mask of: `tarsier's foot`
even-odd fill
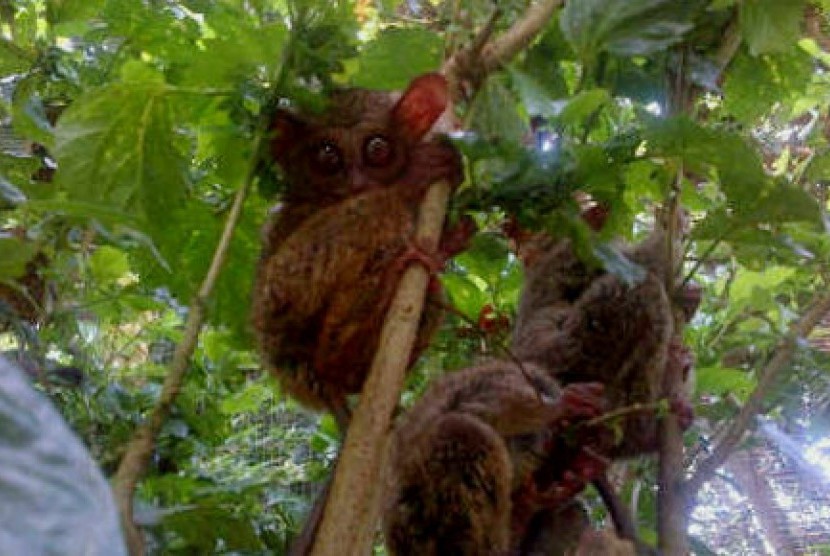
[[[691,426],[694,421],[694,408],[687,398],[683,395],[676,395],[669,400],[669,406],[671,411],[677,418],[680,428],[685,431]]]
[[[439,253],[431,253],[416,242],[412,241],[408,245],[402,254],[396,260],[393,264],[396,270],[401,273],[412,263],[418,263],[422,265],[431,276],[440,273],[443,269],[446,259]]]

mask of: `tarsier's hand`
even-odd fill
[[[590,382],[588,383],[574,383],[563,388],[559,402],[562,408],[562,418],[556,423],[567,427],[571,421],[595,417],[601,414],[606,404],[606,400],[604,396],[605,389],[604,385],[598,382]]]

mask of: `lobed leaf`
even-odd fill
[[[55,154],[59,167],[57,177],[71,201],[102,205],[134,214],[140,219],[151,219],[180,204],[184,196],[186,181],[182,170],[186,161],[177,149],[178,138],[173,128],[171,110],[163,83],[151,81],[138,81],[127,83],[116,83],[91,90],[72,104],[60,120],[56,130]]]

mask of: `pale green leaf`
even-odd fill
[[[359,58],[359,69],[352,79],[354,86],[389,90],[405,88],[409,81],[417,75],[438,69],[442,59],[443,39],[435,33],[424,29],[399,29],[393,28],[381,32],[377,38],[365,47]]]
[[[171,110],[163,84],[151,81],[146,83],[114,84],[92,90],[72,104],[59,121],[56,131],[55,155],[59,163],[58,180],[65,188],[71,201],[110,206],[134,214],[140,218],[165,214],[178,204],[184,195],[185,181],[183,171],[185,161],[177,149],[178,138],[173,128]]]
[[[804,12],[804,0],[747,0],[741,3],[740,18],[741,29],[750,51],[754,55],[772,52],[780,52],[793,49],[800,35],[800,27]]]
[[[130,270],[129,260],[126,254],[122,251],[116,248],[107,245],[99,247],[89,258],[89,267],[92,274],[96,281],[102,285],[112,285],[120,279],[126,276]]]

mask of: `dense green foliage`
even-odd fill
[[[259,369],[248,327],[249,294],[259,246],[259,227],[281,191],[280,175],[259,156],[269,113],[282,98],[304,107],[319,106],[330,87],[346,84],[386,89],[401,88],[413,75],[440,67],[446,48],[467,44],[490,15],[490,3],[473,0],[443,3],[375,1],[257,0],[0,0],[0,116],[17,137],[46,148],[46,153],[0,152],[0,226],[26,232],[0,239],[0,282],[13,283],[36,253],[45,252],[49,262],[41,271],[55,293],[35,331],[12,325],[0,346],[27,351],[43,369],[73,365],[86,375],[80,387],[49,380],[47,389],[106,471],[113,470],[133,430],[154,404],[189,303],[208,269],[235,191],[253,175],[257,189],[247,200],[217,287],[184,390],[160,438],[150,474],[141,486],[139,519],[153,533],[153,547],[167,553],[280,552],[308,506],[312,484],[326,474],[339,442],[332,421],[299,411]],[[693,450],[731,418],[755,386],[759,370],[791,323],[830,279],[828,102],[830,54],[801,35],[805,1],[753,0],[583,0],[566,4],[527,51],[490,79],[460,111],[471,134],[456,139],[467,159],[468,179],[452,209],[473,214],[483,229],[470,251],[455,259],[443,280],[458,311],[475,321],[486,304],[508,317],[514,313],[523,277],[498,226],[507,212],[524,224],[577,238],[584,255],[633,280],[638,271],[620,259],[607,241],[612,237],[638,238],[647,228],[653,204],[666,199],[681,172],[681,199],[694,218],[686,269],[703,284],[706,300],[685,334],[697,357],[697,424],[687,435]],[[809,398],[817,432],[830,426],[827,402],[828,356],[804,346],[769,398],[765,412],[795,418]],[[431,376],[463,366],[484,353],[499,353],[505,338],[481,334],[456,315],[451,317],[414,374],[404,401],[409,402]],[[611,206],[611,224],[595,238],[581,222],[571,194],[578,189]],[[669,98],[679,68],[700,100],[681,111]],[[507,29],[529,2],[504,1],[496,32]],[[654,528],[653,492],[642,493],[640,520]],[[735,52],[722,57],[729,35],[742,42]],[[654,484],[649,464],[636,468],[646,484]],[[54,180],[37,179],[54,160]]]

